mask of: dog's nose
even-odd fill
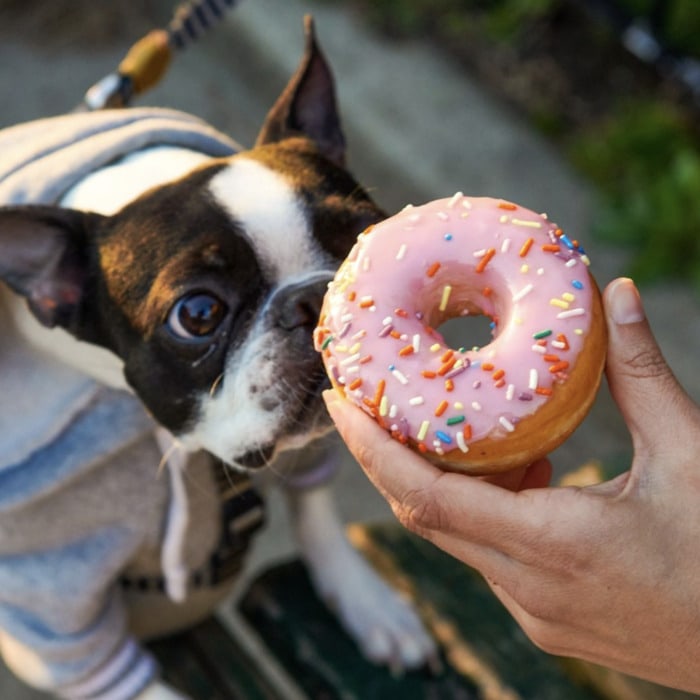
[[[322,303],[330,278],[324,276],[311,282],[307,281],[302,283],[289,285],[279,290],[270,302],[275,325],[286,331],[290,331],[301,328],[313,329],[317,323]]]

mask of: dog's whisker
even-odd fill
[[[221,384],[224,377],[224,373],[220,373],[214,381],[209,391],[209,397],[213,397]]]

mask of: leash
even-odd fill
[[[155,86],[162,78],[167,70],[175,52],[184,50],[223,19],[226,11],[239,4],[240,0],[187,0],[177,5],[172,19],[166,28],[153,30],[133,44],[115,71],[110,73],[91,86],[85,94],[82,101],[73,111],[77,112],[90,111],[111,108],[120,108],[128,106],[132,99]]]

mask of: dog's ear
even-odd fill
[[[75,331],[79,320],[81,303],[89,280],[87,233],[103,217],[65,208],[32,205],[0,208],[0,279],[16,292],[26,298],[31,310],[41,323],[49,327],[58,326]]]
[[[277,142],[287,137],[304,134],[315,142],[323,155],[340,167],[344,167],[346,144],[340,121],[337,105],[333,75],[316,41],[313,21],[312,17],[307,15],[304,20],[306,37],[304,54],[297,70],[269,112],[257,138],[256,145]]]

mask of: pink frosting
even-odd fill
[[[574,367],[591,321],[592,284],[584,251],[545,216],[502,200],[456,195],[417,207],[410,206],[361,235],[329,287],[314,341],[333,380],[345,389],[347,397],[376,418],[402,441],[410,437],[426,450],[441,455],[456,448],[467,453],[470,442],[513,432],[521,419],[536,412],[548,399],[556,383],[564,382]],[[441,334],[428,325],[467,313],[467,308],[493,318],[493,341],[481,348],[449,348]]]

